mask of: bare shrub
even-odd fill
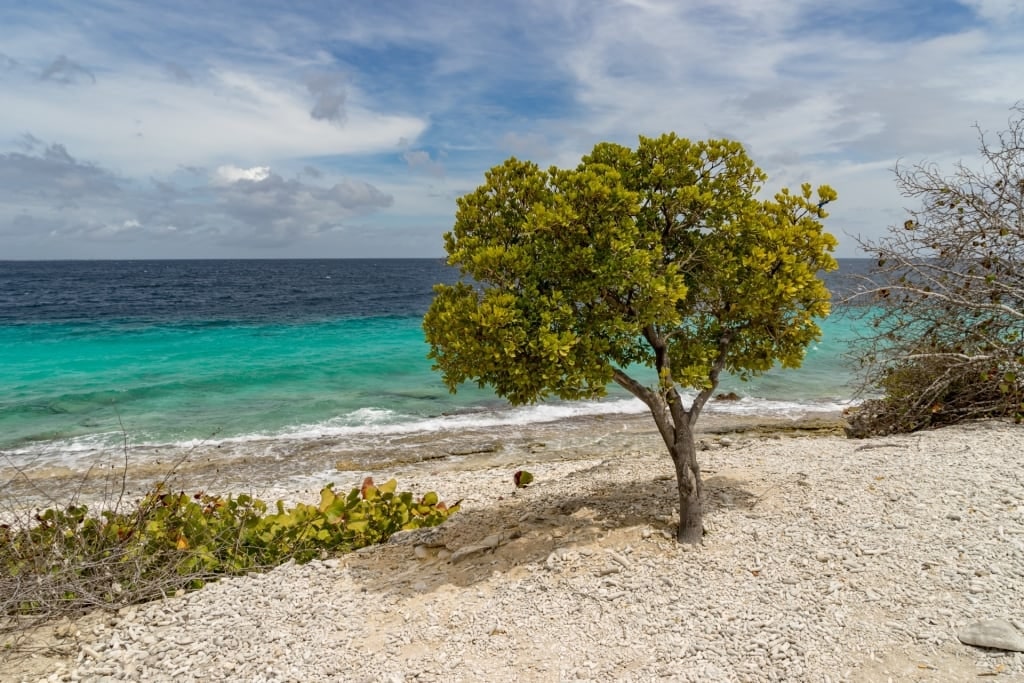
[[[929,162],[895,169],[896,178],[903,195],[920,203],[902,225],[891,227],[887,235],[878,241],[862,241],[860,246],[878,262],[851,303],[862,306],[865,322],[859,347],[865,387],[885,397],[867,401],[851,419],[851,436],[903,432],[979,418],[1011,416],[1019,421],[1024,413],[1024,246],[1024,104],[1015,105],[1007,129],[993,136],[978,129],[982,164],[976,171],[959,162],[948,176]]]

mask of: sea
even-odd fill
[[[0,262],[0,464],[67,464],[129,444],[138,453],[197,447],[244,450],[245,443],[292,443],[328,438],[334,443],[366,443],[395,436],[540,423],[587,415],[642,414],[646,406],[614,385],[602,400],[574,402],[550,401],[514,408],[488,390],[471,385],[450,394],[429,360],[420,322],[433,297],[433,284],[454,282],[459,274],[440,259],[324,260],[197,260]],[[709,402],[707,413],[777,416],[834,413],[849,405],[856,395],[848,355],[856,321],[839,314],[822,321],[823,338],[809,348],[801,369],[776,370],[749,382],[726,376],[719,391],[739,394],[740,400]],[[865,270],[866,260],[845,259],[837,273],[825,276],[831,288],[842,288],[843,276]]]

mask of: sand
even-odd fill
[[[448,436],[441,442],[380,444],[389,458],[377,467],[313,443],[306,460],[223,473],[224,466],[201,462],[182,469],[183,484],[218,480],[269,497],[312,500],[319,481],[329,473],[340,486],[356,485],[363,476],[397,477],[401,488],[463,501],[463,510],[436,530],[325,562],[279,568],[265,575],[228,579],[185,596],[49,627],[32,636],[53,648],[3,665],[2,680],[384,680],[658,680],[957,681],[983,676],[1005,681],[1024,680],[1024,660],[1017,654],[962,645],[955,635],[966,624],[990,618],[1024,620],[1024,428],[996,421],[868,441],[849,441],[835,431],[833,421],[707,421],[700,439],[707,490],[705,543],[697,548],[681,547],[673,540],[675,491],[670,462],[648,419],[617,417]],[[530,488],[516,490],[511,481],[515,469],[527,469],[536,476]]]

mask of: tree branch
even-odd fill
[[[689,418],[689,413],[682,404],[682,398],[671,374],[671,361],[668,354],[668,344],[666,338],[655,325],[649,324],[643,328],[643,335],[655,353],[655,368],[658,374],[662,400],[668,407],[674,425],[678,427],[687,422]]]
[[[613,368],[613,380],[622,387],[645,403],[648,407],[655,421],[661,435],[667,447],[671,448],[674,442],[674,430],[668,420],[665,403],[658,394],[647,388],[618,368]]]
[[[727,352],[735,335],[734,331],[729,331],[720,336],[718,347],[719,353],[709,373],[710,387],[706,387],[699,392],[690,408],[688,417],[691,427],[695,424],[701,413],[703,408],[718,386],[720,373],[724,370]]]

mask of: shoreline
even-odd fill
[[[443,501],[463,500],[463,509],[438,528],[397,536],[392,542],[309,565],[285,565],[267,573],[223,579],[192,593],[44,629],[37,637],[65,654],[9,663],[5,680],[71,679],[226,680],[550,681],[554,680],[793,681],[950,681],[989,676],[998,681],[1024,681],[1024,655],[964,646],[955,635],[966,624],[992,618],[1024,619],[1024,427],[993,421],[857,442],[833,435],[757,431],[753,426],[704,424],[700,459],[705,475],[707,536],[698,549],[671,541],[676,499],[671,463],[652,428],[598,429],[591,423],[552,427],[552,435],[590,434],[591,442],[530,463],[534,484],[519,490],[511,484],[512,464],[489,452],[368,471],[382,480],[395,475],[402,490],[436,490]],[[524,444],[536,434],[508,435],[507,444]]]
[[[157,482],[165,481],[172,490],[202,490],[223,495],[245,493],[273,502],[279,497],[290,503],[316,496],[320,488],[333,480],[344,487],[357,486],[363,477],[382,471],[462,471],[497,466],[522,467],[538,463],[591,457],[595,449],[610,453],[645,448],[665,450],[650,414],[613,413],[564,417],[553,421],[367,436],[357,439],[330,436],[302,439],[268,438],[247,442],[243,454],[227,452],[218,444],[181,448],[127,446],[127,453],[112,449],[92,458],[89,469],[55,465],[19,466],[8,460],[0,464],[0,505],[14,501],[35,505],[66,504],[49,490],[76,490],[79,502],[102,506],[114,485],[119,491],[124,474],[125,496],[140,497]],[[791,416],[737,414],[722,412],[705,413],[697,423],[696,440],[732,434],[817,433],[842,433],[843,416],[838,412],[813,411]]]

